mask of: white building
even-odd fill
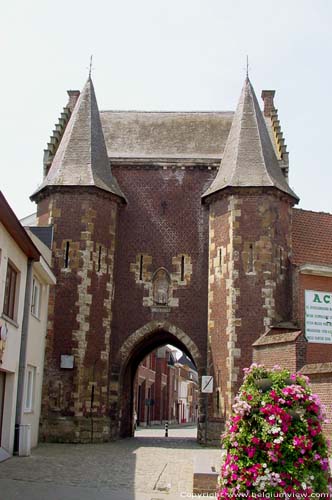
[[[50,251],[33,235],[27,233],[20,223],[0,191],[0,460],[12,455],[14,449],[15,427],[20,430],[16,434],[19,454],[26,454],[31,446],[37,445],[44,355],[45,338],[47,323],[48,295],[50,285],[55,283],[55,278],[50,268]]]

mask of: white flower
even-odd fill
[[[308,489],[307,488],[307,486],[305,482],[302,482],[301,485],[304,490]]]

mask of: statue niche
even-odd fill
[[[153,280],[153,301],[155,305],[162,306],[167,306],[169,297],[170,279],[168,271],[164,268],[160,268],[154,273]]]

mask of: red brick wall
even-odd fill
[[[211,299],[209,317],[209,358],[213,368],[213,373],[216,387],[220,387],[221,392],[226,400],[227,385],[229,378],[229,368],[225,362],[228,355],[228,349],[227,344],[228,340],[226,330],[228,324],[227,313],[227,299],[226,280],[230,278],[228,269],[219,277],[215,276],[214,281],[209,283],[209,292]],[[219,259],[218,252],[219,247],[227,248],[230,242],[230,232],[228,202],[227,197],[216,201],[210,208],[210,232],[211,236],[210,247],[210,257],[209,261],[210,271],[210,275],[214,275],[214,259]],[[213,414],[215,411],[212,404],[213,399],[210,395],[209,400],[209,412]],[[226,408],[224,401],[221,409],[223,414]],[[228,262],[226,256],[224,261]]]
[[[286,368],[292,372],[296,372],[297,368],[296,363],[296,343],[273,344],[254,348],[253,361],[257,363],[262,364],[268,368],[273,368],[273,366],[278,365],[284,368]]]
[[[113,167],[113,171],[129,203],[121,209],[119,220],[117,253],[115,277],[115,289],[113,331],[113,347],[114,355],[127,337],[145,324],[155,319],[164,319],[175,325],[192,338],[199,348],[203,360],[206,355],[207,329],[208,217],[208,210],[201,202],[201,195],[210,184],[215,175],[215,171],[197,168],[180,168],[132,169],[121,167]],[[174,297],[179,299],[179,307],[171,307],[171,312],[159,313],[152,312],[150,307],[143,307],[143,297],[147,295],[143,285],[136,283],[134,275],[129,268],[139,254],[148,254],[153,258],[148,270],[152,272],[163,266],[170,272],[175,271],[172,258],[184,253],[191,257],[192,273],[189,285],[179,287],[174,293]]]
[[[167,359],[156,356],[156,372],[155,395],[155,420],[160,421],[164,419],[164,414],[167,413],[167,408],[165,408],[167,402],[164,399],[164,394],[163,390],[166,388],[165,381],[167,385],[170,382],[167,378]]]
[[[40,225],[54,223],[53,255],[52,268],[57,278],[57,284],[51,291],[46,349],[43,401],[43,417],[52,416],[83,417],[91,414],[91,397],[94,390],[92,414],[97,417],[106,417],[108,413],[108,386],[111,310],[117,205],[113,198],[94,189],[75,188],[56,191],[38,204],[38,216]],[[71,355],[74,354],[74,369],[60,369],[61,355]],[[70,241],[68,267],[65,267],[66,241]],[[48,437],[47,419],[44,418],[44,439]],[[61,435],[61,426],[57,429]]]
[[[212,201],[210,207],[210,298],[209,336],[211,340],[211,358],[213,362],[215,381],[219,379],[225,409],[229,411],[231,402],[242,381],[242,369],[252,363],[252,344],[273,321],[290,320],[291,306],[289,298],[291,294],[289,266],[290,248],[290,233],[291,207],[288,200],[279,196],[277,192],[265,191],[258,189],[250,189],[235,192],[234,196],[215,197]],[[226,247],[223,274],[218,276],[218,252],[220,247]],[[251,273],[249,263],[250,245],[252,245],[253,268]]]
[[[320,399],[326,410],[326,414],[328,422],[323,425],[323,429],[326,436],[330,439],[332,439],[332,373],[319,373],[315,374],[310,374],[309,377],[312,389],[312,391],[318,395]]]

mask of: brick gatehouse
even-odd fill
[[[332,291],[332,216],[293,208],[299,199],[288,183],[288,155],[274,102],[274,91],[263,91],[264,110],[262,114],[250,80],[246,78],[236,112],[149,112],[99,111],[90,76],[82,91],[69,91],[69,101],[60,116],[44,154],[44,180],[31,198],[37,203],[37,226],[53,225],[53,270],[58,280],[50,295],[41,425],[41,440],[76,442],[103,441],[133,435],[133,381],[138,365],[150,351],[165,344],[172,344],[186,353],[196,365],[199,375],[213,375],[213,393],[200,395],[198,434],[199,442],[217,442],[242,378],[242,369],[256,360],[271,365],[276,363],[311,374],[316,390],[327,400],[332,370],[332,351],[329,304]],[[309,315],[305,326],[305,296],[310,310],[310,290],[315,292],[324,309],[320,327],[310,328]]]

